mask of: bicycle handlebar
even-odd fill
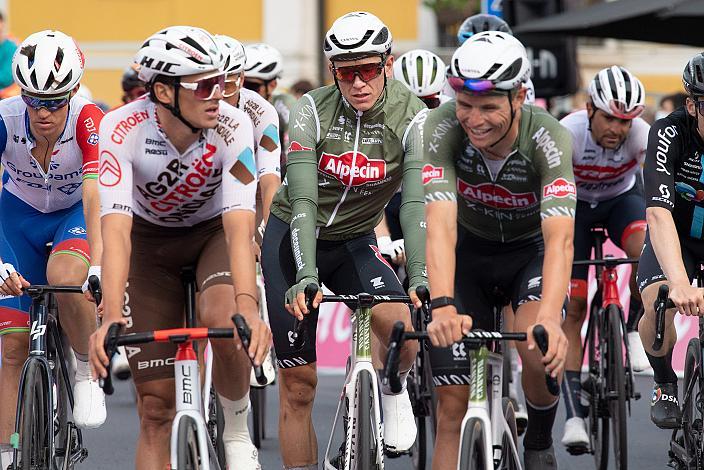
[[[41,285],[31,285],[22,289],[29,297],[37,298],[50,293],[83,293],[82,286]],[[96,305],[101,304],[97,297],[99,297],[102,301],[102,295],[99,277],[92,275],[88,279],[88,288],[96,301]]]
[[[394,324],[390,337],[387,355],[383,372],[382,383],[389,386],[393,393],[400,393],[402,387],[398,371],[400,359],[400,350],[405,340],[430,341],[428,332],[404,332],[404,323],[399,321]],[[478,330],[472,330],[462,338],[461,342],[475,345],[493,341],[525,341],[527,337],[526,333],[514,332],[507,333]],[[547,333],[542,325],[536,325],[533,331],[534,337],[543,354],[547,353],[548,343],[548,337]],[[546,374],[546,384],[551,394],[555,396],[559,396],[559,386],[556,379]]]
[[[357,309],[359,306],[370,307],[382,303],[403,303],[412,304],[410,297],[406,295],[374,295],[365,293],[361,293],[356,295],[323,295],[321,303],[336,302],[351,304],[355,304]],[[295,319],[292,332],[293,346],[294,350],[300,350],[303,348],[307,334],[307,320],[308,316],[304,316],[303,320]],[[428,290],[425,286],[420,286],[416,288],[416,294],[421,301],[423,305],[421,309],[427,317],[429,309],[430,299],[430,294]],[[306,286],[305,291],[306,304],[309,312],[313,311],[312,303],[318,292],[318,287],[312,283]]]
[[[610,268],[623,264],[637,264],[639,261],[639,259],[633,258],[610,258],[606,258],[600,259],[578,260],[572,262],[573,266],[588,265],[600,266],[604,266]]]
[[[676,307],[669,297],[669,286],[666,284],[662,284],[659,288],[657,297],[654,303],[654,307],[656,315],[656,323],[655,338],[653,342],[653,349],[658,352],[662,347],[664,341],[665,327],[665,314],[667,309]]]

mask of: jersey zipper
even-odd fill
[[[349,185],[345,185],[345,189],[339,201],[335,207],[325,227],[329,227],[335,218],[340,207],[345,200],[348,193],[352,185],[356,168],[356,164],[359,142],[362,112],[357,111],[355,112],[356,118],[356,129],[353,150],[352,167],[350,170],[350,180]]]
[[[497,172],[495,177],[491,172],[490,168],[486,163],[484,155],[480,152],[477,152],[481,155],[482,162],[488,174],[489,174],[492,185],[492,188],[495,193],[496,187],[496,183],[507,162],[517,150],[513,150],[503,161],[501,166]],[[501,243],[505,242],[505,237],[502,220],[500,216],[497,217],[499,225],[499,229],[501,237]],[[496,210],[499,211],[498,207]]]

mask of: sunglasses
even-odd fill
[[[380,76],[384,68],[384,62],[380,62],[378,63],[372,63],[352,66],[338,67],[333,66],[332,70],[336,79],[343,82],[353,82],[357,75],[363,82],[368,82]]]
[[[64,107],[69,104],[71,93],[64,96],[48,98],[46,98],[28,95],[23,93],[22,95],[22,99],[27,106],[35,110],[43,108],[47,109],[50,112],[54,112]]]
[[[476,93],[485,93],[494,90],[496,87],[492,81],[479,79],[468,79],[452,76],[448,76],[447,79],[448,83],[455,92],[468,91]]]
[[[644,106],[640,105],[635,107],[631,110],[627,112],[627,108],[626,104],[618,100],[613,100],[613,99],[609,101],[609,107],[612,115],[620,119],[633,119],[639,116],[644,110]],[[702,113],[700,110],[700,114]]]
[[[426,105],[428,109],[433,109],[439,107],[440,103],[440,99],[437,95],[433,95],[433,96],[420,97],[420,98]]]
[[[693,98],[693,101],[697,111],[700,115],[704,117],[704,100],[697,100]]]
[[[195,82],[180,82],[180,85],[184,88],[193,91],[196,98],[200,100],[211,100],[216,94],[216,86],[221,93],[225,90],[225,73],[213,76],[203,78]]]
[[[232,96],[236,94],[239,90],[242,76],[241,74],[237,74],[233,75],[227,75],[225,80],[225,84],[223,93],[223,97],[227,98]]]
[[[252,91],[254,91],[258,92],[259,89],[267,83],[249,81],[245,79],[243,83],[243,87]]]

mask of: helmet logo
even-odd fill
[[[155,59],[146,56],[141,59],[140,65],[154,70],[162,72],[166,74],[172,74],[176,72],[172,69],[179,64],[162,61],[161,60],[155,63]]]

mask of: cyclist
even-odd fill
[[[260,245],[264,228],[268,219],[272,200],[281,183],[280,172],[280,164],[279,119],[275,108],[259,94],[251,90],[242,88],[243,76],[243,71],[245,63],[245,50],[242,44],[236,39],[218,34],[215,38],[221,51],[225,57],[225,64],[224,69],[227,74],[223,93],[224,101],[247,113],[252,123],[254,132],[254,144],[258,178],[257,206],[257,215],[255,225],[258,229],[255,236],[258,245]],[[262,367],[269,383],[275,379],[275,371],[269,354]],[[260,386],[254,378],[251,385]]]
[[[636,184],[645,156],[649,126],[639,115],[644,111],[645,90],[639,79],[623,67],[613,66],[600,70],[589,84],[586,108],[566,116],[559,122],[572,133],[572,153],[578,200],[575,220],[574,257],[580,260],[590,258],[593,241],[590,230],[594,224],[600,223],[606,226],[609,238],[631,258],[639,258],[646,231],[644,196],[640,185]],[[565,378],[562,385],[567,419],[562,443],[577,453],[588,450],[589,440],[584,419],[587,411],[580,405],[582,352],[581,331],[587,309],[588,286],[587,282],[588,266],[577,266],[572,269],[570,299],[563,328],[569,341]],[[636,327],[642,305],[635,281],[636,269],[632,269],[630,284],[631,294],[627,326],[627,337],[631,367],[636,371],[644,370],[648,365]]]
[[[150,94],[107,114],[100,129],[102,136],[100,186],[105,253],[104,299],[105,309],[103,325],[91,338],[91,362],[95,376],[104,376],[108,360],[102,347],[107,328],[116,321],[127,325],[127,331],[146,331],[183,326],[184,294],[179,272],[183,266],[195,266],[199,300],[199,323],[207,327],[233,327],[230,318],[234,311],[242,313],[253,331],[248,355],[260,365],[269,346],[270,332],[258,316],[254,256],[251,245],[254,229],[254,204],[256,188],[256,174],[252,145],[252,125],[245,113],[221,101],[225,78],[222,55],[211,35],[202,29],[175,25],[148,37],[136,56],[140,78],[146,83]],[[169,343],[153,343],[130,351],[129,358],[137,391],[140,432],[136,460],[137,469],[164,468],[169,461],[169,439],[174,411],[173,359],[177,348]],[[247,428],[249,358],[230,340],[213,341],[213,380],[222,404],[225,418],[223,438],[227,460],[243,469],[260,468],[256,448],[252,445]]]
[[[360,292],[404,294],[393,269],[382,260],[373,231],[382,216],[384,208],[404,179],[401,221],[406,242],[407,270],[409,274],[410,295],[420,307],[414,288],[425,284],[423,199],[420,184],[422,159],[419,122],[423,117],[424,104],[399,82],[392,80],[391,33],[377,17],[367,12],[351,12],[337,19],[325,35],[324,51],[336,84],[314,90],[302,97],[293,110],[287,181],[275,196],[262,247],[263,270],[267,283],[267,297],[280,377],[280,435],[284,468],[317,469],[317,448],[311,415],[316,386],[316,313],[306,310],[303,289],[309,283],[324,283],[337,294],[356,294]],[[391,396],[390,389],[382,388],[385,442],[389,449],[400,452],[410,448],[416,437],[414,417],[407,391]],[[410,330],[411,324],[408,307],[397,304],[381,304],[373,309],[372,328],[377,339],[386,345],[393,322],[401,319]],[[294,350],[288,338],[295,319],[310,315],[307,341],[302,352]],[[401,370],[409,371],[418,348],[411,345],[402,350]],[[375,349],[375,360],[381,360],[381,350]],[[322,294],[313,302],[316,308]]]
[[[96,185],[98,129],[103,113],[92,103],[77,95],[84,68],[83,54],[72,38],[59,31],[46,30],[31,35],[23,41],[13,58],[12,71],[15,82],[23,90],[21,95],[0,102],[0,153],[5,172],[5,183],[0,194],[0,295],[0,333],[2,337],[2,367],[0,371],[0,392],[5,402],[0,411],[0,441],[7,443],[14,430],[15,412],[20,374],[27,352],[31,298],[22,295],[22,288],[34,284],[82,285],[89,274],[99,275],[102,247],[100,235],[98,190]],[[80,427],[89,428],[100,426],[106,417],[103,393],[92,379],[87,359],[88,338],[95,328],[95,307],[80,295],[58,295],[62,326],[68,335],[76,357],[74,422]],[[54,243],[48,256],[46,243]]]
[[[285,158],[289,143],[288,137],[290,112],[296,101],[292,96],[286,93],[274,93],[278,86],[278,81],[283,71],[283,58],[280,52],[272,46],[262,43],[258,43],[245,46],[246,58],[244,88],[255,91],[273,104],[279,115],[280,140],[282,148],[281,163],[285,164]]]
[[[552,442],[552,429],[559,401],[546,390],[544,373],[559,376],[564,364],[567,342],[561,328],[561,313],[567,292],[572,254],[573,219],[576,201],[571,164],[570,134],[543,109],[524,104],[526,90],[522,85],[531,70],[523,44],[506,33],[490,31],[475,35],[454,52],[448,81],[458,94],[455,99],[430,112],[424,126],[425,162],[435,171],[424,180],[428,229],[427,251],[432,300],[432,321],[427,328],[432,341],[431,364],[438,397],[437,439],[432,468],[455,468],[458,450],[460,426],[468,402],[468,364],[465,351],[456,341],[473,327],[494,330],[491,314],[494,294],[497,289],[510,298],[515,314],[514,330],[528,332],[528,343],[517,343],[523,366],[523,383],[529,419],[524,441],[526,469],[557,469]],[[544,358],[536,351],[531,332],[534,324],[542,323],[549,334],[549,349]]]
[[[121,85],[123,92],[122,100],[125,104],[135,100],[146,93],[146,85],[139,77],[139,68],[137,64],[133,64],[125,69],[121,81]]]
[[[653,124],[650,130],[644,169],[644,179],[647,209],[646,214],[648,229],[638,268],[637,280],[644,306],[644,314],[639,323],[639,332],[654,374],[654,386],[650,411],[651,419],[658,427],[669,429],[678,427],[680,420],[677,379],[671,364],[673,347],[678,339],[674,323],[675,309],[668,310],[666,318],[666,333],[661,351],[653,351],[652,346],[655,335],[655,314],[653,305],[660,285],[667,282],[670,288],[670,297],[679,311],[686,315],[704,315],[704,299],[700,290],[692,287],[691,280],[698,267],[704,260],[703,224],[704,172],[702,164],[704,149],[704,55],[700,53],[690,59],[683,72],[683,84],[687,95],[686,104]]]

